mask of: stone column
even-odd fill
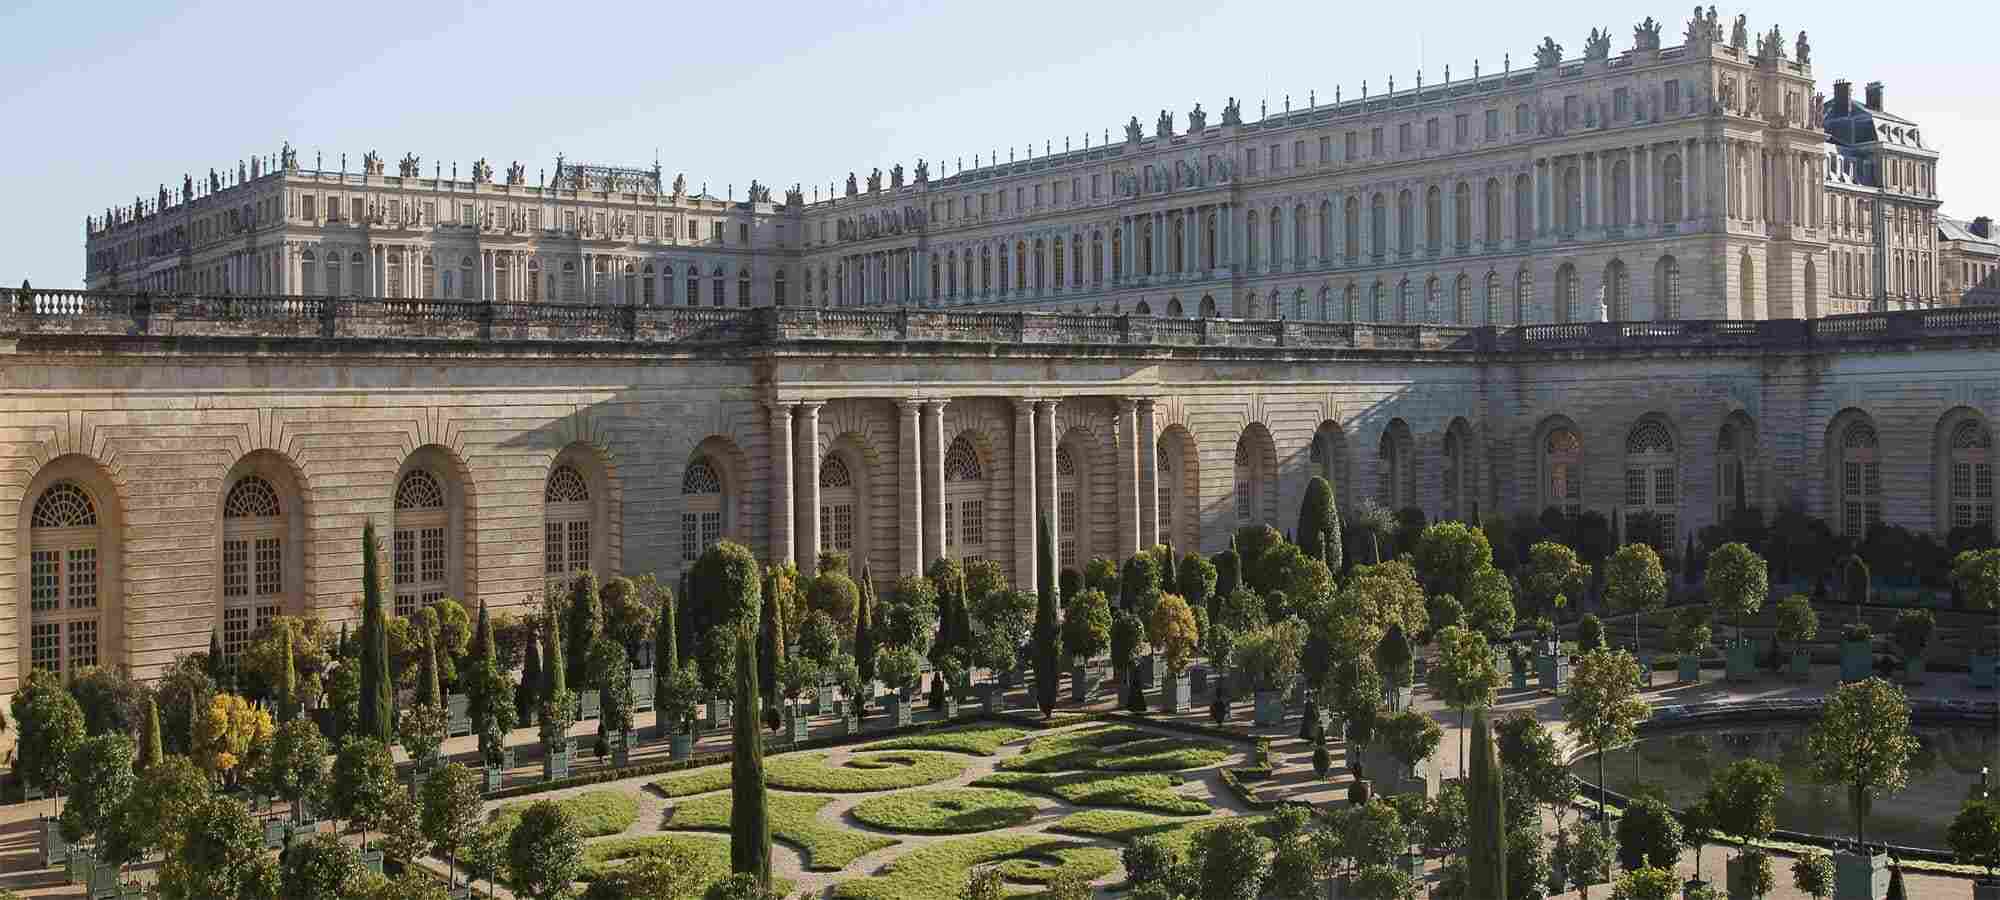
[[[1137,447],[1139,474],[1139,542],[1142,547],[1152,547],[1171,538],[1162,536],[1158,504],[1159,486],[1158,460],[1155,425],[1155,401],[1149,397],[1137,400]]]
[[[942,439],[942,412],[948,400],[924,400],[923,405],[923,418],[922,427],[924,460],[923,467],[923,519],[925,524],[924,565],[945,555],[945,513],[943,495],[943,458],[945,446]]]
[[[1629,209],[1628,222],[1634,226],[1642,225],[1640,197],[1644,194],[1649,194],[1649,179],[1644,168],[1645,158],[1644,147],[1633,147],[1629,153],[1628,175],[1629,179],[1628,192]],[[1645,207],[1645,211],[1651,213],[1650,204]]]
[[[1047,399],[1034,400],[1037,410],[1035,453],[1035,488],[1039,517],[1045,517],[1049,523],[1053,562],[1059,574],[1067,561],[1061,558],[1061,523],[1056,480],[1056,453],[1055,414],[1058,401]]]
[[[1233,238],[1233,203],[1219,203],[1217,233],[1217,267],[1235,268],[1233,249],[1235,245]]]
[[[794,559],[793,528],[794,524],[793,403],[774,402],[767,405],[770,432],[768,437],[771,485],[770,535],[771,543],[768,559],[774,564]]]
[[[1116,453],[1118,543],[1121,560],[1132,558],[1140,548],[1139,497],[1139,475],[1137,467],[1136,401],[1131,398],[1119,398],[1118,406],[1117,440]]]
[[[1037,505],[1034,501],[1037,491],[1036,468],[1035,398],[1017,398],[1013,400],[1014,424],[1012,435],[1014,477],[1013,482],[1015,570],[1015,584],[1026,587],[1038,584],[1036,530],[1038,526]]]
[[[922,441],[920,425],[921,401],[912,399],[897,401],[899,411],[896,515],[898,519],[900,573],[906,575],[921,574],[925,567],[923,466]]]
[[[1200,250],[1201,226],[1202,218],[1199,206],[1183,209],[1181,216],[1184,232],[1182,273],[1197,273],[1203,269]]]
[[[1683,177],[1682,193],[1683,205],[1682,213],[1684,221],[1691,221],[1696,218],[1699,208],[1699,195],[1696,189],[1700,173],[1700,168],[1697,161],[1698,142],[1690,138],[1682,144],[1681,165]]]
[[[796,494],[801,499],[795,506],[798,541],[796,562],[801,575],[815,572],[823,538],[820,532],[820,496],[819,473],[821,453],[818,431],[819,410],[825,404],[818,402],[803,402],[798,404],[799,414],[796,461],[798,473]]]

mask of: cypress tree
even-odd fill
[[[764,775],[764,750],[755,715],[748,712],[757,708],[760,702],[756,675],[757,647],[747,622],[737,636],[736,692],[735,702],[738,712],[733,721],[731,844],[731,872],[752,874],[763,887],[770,883],[771,831]]]
[[[278,716],[282,722],[288,722],[295,718],[299,709],[298,692],[293,637],[290,629],[286,629],[284,637],[284,666],[281,678]]]
[[[424,654],[424,676],[428,682],[428,691],[435,705],[444,706],[448,702],[441,681],[440,649],[441,639],[439,634],[433,632],[427,639]]]
[[[363,539],[363,587],[364,591],[361,660],[360,734],[380,741],[386,746],[394,744],[393,699],[394,686],[389,667],[387,633],[378,562],[375,531],[372,520],[365,524]]]
[[[567,645],[564,649],[566,684],[585,685],[588,680],[588,663],[589,649],[602,635],[603,616],[596,576],[588,571],[580,571],[573,576],[563,634]]]
[[[468,654],[468,659],[474,661],[493,659],[497,661],[497,652],[491,627],[490,617],[484,598],[482,598],[478,610],[476,624]]]
[[[517,722],[529,722],[539,706],[539,692],[542,686],[540,654],[534,628],[524,629],[523,672],[519,687],[515,694]]]
[[[1508,891],[1503,774],[1497,760],[1485,709],[1476,708],[1472,728],[1472,755],[1469,773],[1467,870],[1470,880],[1467,896],[1498,898],[1510,896]]]
[[[877,647],[872,620],[875,611],[876,595],[869,566],[864,561],[860,587],[860,600],[856,613],[856,629],[854,639],[854,654],[858,671],[863,682],[875,681]]]
[[[164,756],[159,713],[156,699],[149,698],[147,702],[147,712],[143,737],[135,769],[139,771],[143,771]]]
[[[442,702],[436,691],[437,679],[435,673],[435,655],[433,649],[435,641],[431,635],[419,631],[418,636],[422,642],[418,663],[419,671],[415,686],[414,701],[416,705],[432,705]]]
[[[767,573],[761,614],[762,624],[762,653],[755,657],[758,665],[755,671],[759,679],[759,688],[764,696],[775,698],[777,694],[777,676],[778,662],[783,657],[786,647],[784,627],[778,606],[778,571],[774,568]]]
[[[1178,562],[1174,554],[1170,543],[1160,544],[1159,563],[1158,567],[1161,582],[1160,587],[1163,592],[1172,593],[1178,591]]]
[[[548,620],[546,626],[548,632],[544,640],[545,658],[543,664],[543,687],[540,698],[545,701],[563,691],[567,690],[567,669],[563,644],[563,636],[559,622],[552,615]]]
[[[336,655],[344,658],[352,655],[352,647],[349,636],[348,623],[344,620],[341,624],[341,633],[336,648]]]
[[[1241,561],[1237,548],[1235,535],[1231,534],[1229,548],[1217,554],[1212,561],[1217,569],[1217,582],[1215,596],[1225,598],[1233,594],[1240,584],[1241,574]]]
[[[1034,630],[1036,692],[1038,704],[1046,720],[1052,715],[1058,697],[1058,640],[1059,634],[1055,562],[1047,511],[1043,511],[1038,525],[1037,560],[1038,605]]]
[[[233,691],[230,667],[222,649],[219,630],[212,630],[210,643],[205,668],[210,678],[221,691],[228,692]]]
[[[668,675],[679,670],[679,652],[676,602],[673,595],[663,589],[659,614],[655,630],[656,657],[655,666],[656,671]]]

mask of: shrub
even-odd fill
[[[1642,797],[1633,802],[1618,821],[1616,831],[1618,847],[1617,858],[1621,867],[1629,871],[1643,868],[1652,860],[1677,860],[1682,844],[1679,825],[1672,812],[1663,801],[1653,797]]]
[[[1586,653],[1604,647],[1604,628],[1597,616],[1593,614],[1585,614],[1579,622],[1577,629],[1577,641],[1579,653]]]

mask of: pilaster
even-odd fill
[[[801,575],[809,575],[816,571],[822,538],[820,531],[820,496],[819,473],[821,458],[818,429],[819,410],[824,404],[819,402],[805,402],[797,404],[799,414],[796,457],[798,494],[803,501],[795,505],[798,541],[796,564]]]
[[[793,535],[794,516],[793,417],[793,403],[774,402],[767,405],[769,416],[769,441],[771,484],[770,537],[769,560],[775,563],[793,559],[795,551]]]

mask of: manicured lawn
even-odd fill
[[[723,763],[675,773],[656,780],[650,784],[669,798],[688,796],[716,791],[729,787],[731,782],[731,765]]]
[[[680,846],[698,855],[708,857],[717,872],[726,875],[729,870],[729,843],[727,839],[689,834],[661,834],[645,836],[618,838],[585,844],[582,881],[594,881],[607,870],[626,860],[652,853],[669,846]],[[790,894],[793,884],[790,880],[773,878],[773,888],[781,896]]]
[[[999,768],[1012,771],[1049,772],[1086,770],[1121,771],[1171,771],[1215,765],[1228,757],[1228,749],[1215,742],[1182,736],[1159,736],[1131,726],[1109,725],[1074,730],[1037,738],[1021,756],[1002,761]]]
[[[818,818],[819,811],[835,799],[831,797],[768,792],[768,805],[774,838],[795,845],[803,851],[807,868],[814,871],[838,871],[864,854],[899,843],[893,839],[865,833],[825,822]],[[673,829],[730,831],[733,797],[729,794],[713,794],[682,802],[671,809],[662,828]]]
[[[999,747],[1029,734],[1027,729],[985,724],[959,727],[896,738],[866,746],[864,750],[940,750],[986,756],[994,755]]]
[[[1198,799],[1179,795],[1172,789],[1183,783],[1180,777],[1172,774],[1148,773],[1123,774],[1088,772],[1046,774],[1035,772],[996,772],[972,782],[974,786],[1008,788],[1056,797],[1077,805],[1132,809],[1183,816],[1204,815],[1212,808]]]
[[[848,793],[898,789],[931,784],[950,779],[962,773],[969,763],[965,757],[954,754],[926,751],[901,751],[855,755],[841,766],[828,766],[828,753],[792,753],[766,758],[766,783],[770,787],[796,791]]]
[[[841,900],[937,900],[959,896],[969,871],[980,865],[995,864],[1008,881],[1024,884],[1045,884],[1059,874],[1073,874],[1093,881],[1112,872],[1119,860],[1114,851],[1037,835],[992,835],[929,844],[889,862],[882,875],[847,881],[835,886],[832,896]]]
[[[638,818],[638,803],[636,797],[627,792],[612,790],[593,790],[557,801],[569,814],[581,836],[587,838],[617,834],[632,826]],[[531,801],[506,804],[492,811],[487,829],[510,833],[518,824],[522,813]]]
[[[1174,818],[1133,812],[1108,810],[1083,810],[1065,817],[1049,828],[1050,833],[1104,838],[1128,844],[1148,835],[1161,835],[1170,844],[1182,849],[1196,833],[1213,827],[1229,818],[1220,816],[1197,819]],[[1242,821],[1258,821],[1264,817],[1256,817]]]
[[[961,834],[996,830],[1022,824],[1032,819],[1038,808],[1032,798],[1014,791],[970,788],[906,791],[870,798],[852,808],[853,817],[864,824],[890,831],[918,834]]]

